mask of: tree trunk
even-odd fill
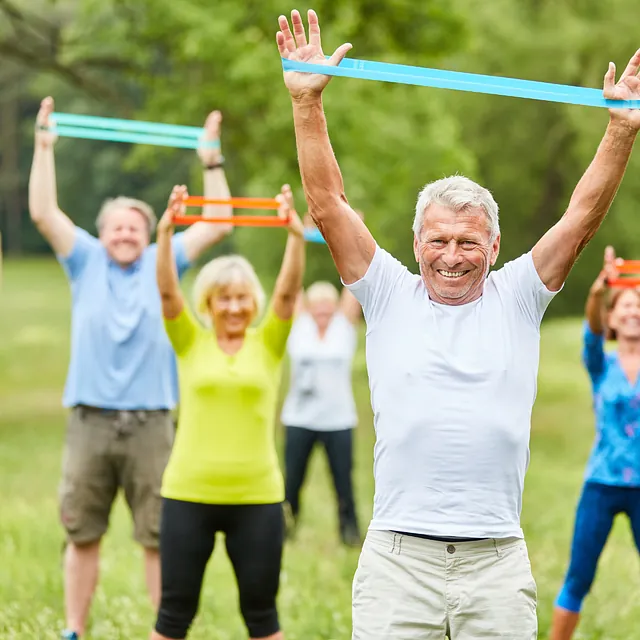
[[[0,208],[2,212],[2,223],[0,227],[3,232],[3,238],[7,253],[17,254],[21,252],[22,246],[21,219],[21,205],[19,159],[19,94],[14,84],[20,81],[14,77],[9,90],[5,92],[0,104],[0,191],[1,195]]]

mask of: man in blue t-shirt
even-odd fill
[[[158,607],[160,592],[160,570],[158,548],[161,479],[173,442],[173,425],[170,413],[177,403],[177,384],[173,352],[163,329],[160,299],[155,280],[156,245],[149,242],[157,221],[149,204],[123,196],[105,202],[97,218],[98,238],[77,227],[58,206],[53,148],[56,136],[49,129],[49,117],[55,107],[52,98],[44,99],[37,117],[34,156],[29,186],[30,217],[56,254],[70,280],[72,299],[71,355],[63,402],[70,410],[60,494],[61,519],[68,535],[64,566],[66,627],[62,637],[75,640],[83,633],[98,575],[100,540],[107,529],[111,507],[119,488],[123,490],[134,520],[134,537],[145,549],[146,581],[153,604]],[[173,238],[177,272],[181,276],[199,255],[230,232],[231,225],[198,223]],[[211,198],[230,198],[219,147],[208,146],[197,151],[204,168],[204,194]],[[221,114],[213,111],[206,120],[204,138],[209,142],[219,138]],[[202,211],[205,216],[232,216],[232,207],[211,206]]]

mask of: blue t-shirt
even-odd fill
[[[170,409],[176,405],[178,396],[175,357],[163,326],[161,303],[156,281],[156,266],[157,244],[148,246],[136,263],[124,268],[114,263],[99,240],[77,227],[74,245],[69,257],[57,256],[70,281],[72,294],[71,356],[62,404],[67,407],[83,404],[107,409],[136,410]],[[190,265],[185,251],[182,233],[173,237],[173,248],[179,277]]]
[[[640,487],[640,375],[632,386],[620,365],[617,352],[604,353],[604,337],[593,333],[585,322],[583,360],[591,378],[596,420],[596,437],[586,471],[586,480],[608,485],[636,487]]]

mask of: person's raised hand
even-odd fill
[[[314,10],[308,10],[309,38],[308,41],[301,15],[297,10],[293,10],[291,14],[292,31],[289,26],[289,21],[284,15],[278,16],[279,30],[276,35],[276,40],[281,57],[285,59],[329,66],[337,66],[353,46],[348,43],[343,44],[336,49],[330,58],[326,59],[322,49],[319,22]],[[309,96],[314,97],[319,96],[330,80],[332,76],[320,74],[314,74],[291,71],[284,71],[284,78],[285,84],[293,99],[297,100]]]
[[[174,219],[178,216],[184,215],[186,211],[185,199],[188,195],[187,187],[184,185],[175,185],[169,198],[167,207],[163,215],[158,224],[157,231],[158,235],[165,234],[172,234],[174,230]]]
[[[616,265],[615,249],[611,246],[606,246],[604,253],[603,267],[591,288],[592,293],[597,294],[602,294],[606,291],[609,282],[618,278],[618,271]]]
[[[204,132],[200,142],[204,143],[218,141],[218,145],[214,146],[203,144],[197,149],[198,156],[204,166],[210,166],[220,164],[222,160],[221,150],[219,145],[222,117],[221,111],[211,111],[206,120],[204,126]]]
[[[36,117],[35,134],[35,140],[37,145],[43,148],[49,148],[53,146],[57,139],[57,135],[50,130],[51,124],[50,116],[54,111],[55,104],[52,97],[46,97],[41,102],[40,108]]]
[[[287,225],[289,232],[302,238],[304,237],[304,226],[300,218],[295,209],[295,206],[292,191],[289,185],[285,184],[281,189],[281,193],[275,197],[279,204],[278,215],[281,219],[289,220]]]
[[[604,78],[604,87],[603,94],[606,99],[619,100],[640,100],[640,79],[637,74],[640,69],[640,48],[630,60],[617,83],[615,82],[616,68],[613,62],[609,62],[609,68]],[[611,120],[623,122],[637,132],[640,128],[640,109],[612,108],[609,111]]]

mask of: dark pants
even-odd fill
[[[241,612],[251,638],[268,637],[280,631],[275,599],[278,591],[284,533],[282,504],[214,505],[164,499],[161,522],[160,543],[162,586],[161,602],[155,631],[169,638],[184,638],[197,612],[205,568],[213,551],[216,532],[224,532],[226,537],[226,549],[237,579]]]
[[[338,501],[338,513],[341,538],[359,536],[353,493],[352,478],[353,454],[353,428],[333,431],[320,431],[298,427],[286,426],[285,460],[286,474],[286,500],[289,504],[294,518],[298,515],[300,507],[300,491],[303,484],[310,456],[316,442],[322,443],[327,456]]]
[[[636,546],[640,552],[640,488],[634,487],[610,486],[588,481],[584,486],[577,510],[572,544],[570,565],[568,569],[564,584],[556,602],[557,606],[572,612],[579,612],[584,598],[590,590],[596,571],[598,561],[612,527],[615,516],[623,512],[629,518]]]

